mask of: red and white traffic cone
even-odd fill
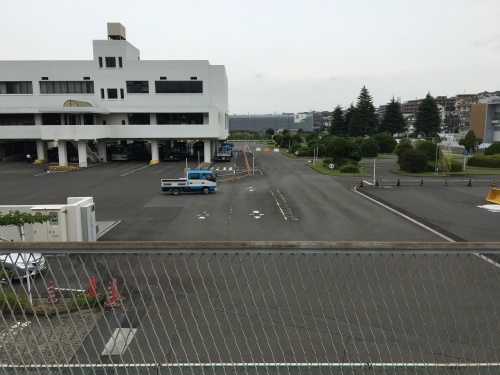
[[[47,304],[48,303],[54,304],[58,302],[58,300],[55,294],[54,286],[52,281],[50,281],[49,284],[48,291],[49,295],[47,300]]]
[[[112,288],[112,284],[110,281],[108,285],[108,290],[107,299],[104,304],[105,307],[108,308],[112,308],[116,307],[116,303],[113,293],[114,295]]]

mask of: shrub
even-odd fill
[[[359,173],[360,171],[359,167],[355,165],[351,164],[347,164],[342,166],[341,166],[339,170],[340,173]]]
[[[383,132],[385,133],[380,133],[373,136],[373,137],[377,142],[379,146],[379,152],[382,153],[392,153],[397,145],[397,142],[392,135],[387,132]]]
[[[309,148],[305,146],[301,146],[296,152],[298,152],[297,156],[303,157],[306,156],[311,156],[311,154],[309,152]]]
[[[463,163],[460,162],[456,160],[451,160],[450,172],[461,172],[463,169]]]
[[[361,151],[361,155],[364,157],[377,157],[380,149],[377,141],[373,138],[366,138],[368,139],[364,139],[360,146]]]
[[[420,150],[426,153],[428,160],[432,160],[435,159],[437,145],[434,143],[430,141],[418,141],[416,142],[415,143],[415,149]]]
[[[428,160],[426,153],[420,150],[412,149],[408,149],[401,154],[400,168],[405,171],[413,173],[423,172],[427,170]]]
[[[484,150],[484,155],[491,155],[500,154],[500,142],[495,142],[497,143],[494,143]]]
[[[289,151],[290,153],[294,153],[300,149],[302,147],[300,143],[296,142],[294,142],[290,147]]]
[[[394,152],[398,157],[397,163],[399,164],[401,160],[401,156],[403,152],[409,149],[413,149],[413,147],[412,142],[408,139],[403,139],[396,147],[394,151]]]
[[[500,154],[496,154],[494,155],[477,155],[472,157],[468,160],[467,165],[480,167],[491,168],[500,168]]]

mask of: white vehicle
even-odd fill
[[[0,254],[0,279],[5,278],[23,279],[29,276],[34,276],[47,268],[47,263],[45,257],[40,253],[9,253],[7,254]]]
[[[208,194],[217,190],[217,184],[216,177],[211,170],[188,170],[185,178],[175,179],[161,179],[161,189],[163,192],[167,191],[171,191],[173,195],[177,195],[181,192],[200,192],[204,194]]]

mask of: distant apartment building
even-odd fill
[[[297,114],[289,113],[282,113],[284,114],[244,115],[229,115],[229,132],[263,132],[269,129],[273,129],[275,132],[280,130],[297,131],[301,129],[307,132],[313,131],[313,115],[308,113],[306,114],[301,114],[300,120],[297,120]]]
[[[483,140],[484,143],[500,142],[500,96],[490,96],[479,100],[479,103],[471,105],[470,118],[470,129],[474,131],[475,135]]]

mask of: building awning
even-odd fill
[[[89,102],[85,101],[72,100],[68,100],[64,102],[63,107],[93,107],[93,104]]]
[[[109,108],[95,107],[93,103],[89,101],[83,101],[70,99],[65,101],[62,107],[56,107],[40,108],[37,110],[41,113],[66,113],[81,114],[85,113],[102,114],[110,114]]]

